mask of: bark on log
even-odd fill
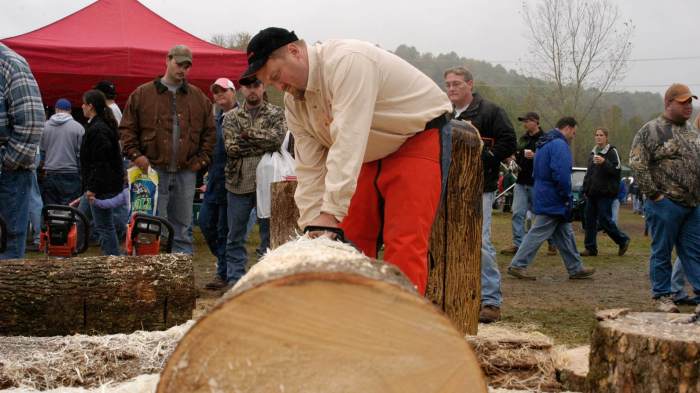
[[[273,249],[239,281],[210,313],[198,321],[181,341],[163,370],[157,392],[207,392],[220,390],[247,392],[404,392],[486,392],[486,386],[476,358],[463,337],[443,314],[415,292],[412,285],[394,266],[371,260],[347,245],[324,238],[311,240],[302,238]]]
[[[679,392],[686,393],[700,392],[700,323],[688,323],[690,314],[643,313],[633,313],[629,312],[611,316],[601,316],[592,336],[590,358],[590,369],[588,375],[588,391],[594,392],[647,393]]]
[[[473,128],[468,131],[453,129],[452,162],[449,170],[445,196],[433,225],[430,243],[430,269],[426,296],[435,304],[440,307],[464,334],[477,335],[481,288],[481,242],[483,175],[481,155],[482,143],[477,130]]]
[[[294,197],[297,181],[282,181],[271,183],[271,206],[270,229],[270,248],[274,249],[296,237],[296,234],[301,232],[298,226],[299,213],[295,203]]]
[[[180,254],[164,254],[155,256],[133,257],[98,257],[55,259],[10,260],[0,261],[0,335],[21,335],[42,336],[65,335],[78,333],[91,334],[128,333],[138,330],[161,330],[183,323],[192,318],[196,297],[193,266],[191,256]]]

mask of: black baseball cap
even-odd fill
[[[116,96],[116,90],[114,85],[111,81],[107,80],[102,80],[93,87],[93,88],[98,90],[102,92],[104,94],[107,99],[114,99]]]
[[[538,122],[540,121],[540,119],[539,115],[535,112],[527,112],[525,115],[517,118],[521,122],[529,120],[534,120]]]
[[[254,75],[263,67],[272,53],[277,49],[292,42],[298,41],[298,38],[293,31],[289,31],[283,28],[273,27],[269,27],[259,32],[252,38],[247,47],[246,51],[248,62],[248,69],[241,75],[241,79],[245,79]]]

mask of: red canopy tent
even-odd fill
[[[117,101],[122,107],[131,92],[139,85],[164,73],[167,53],[172,46],[179,44],[187,45],[193,51],[193,65],[187,80],[207,92],[210,85],[216,78],[224,76],[236,81],[247,66],[245,53],[220,47],[195,37],[162,18],[135,0],[99,0],[94,3],[64,18],[37,30],[0,41],[20,54],[27,60],[39,85],[45,105],[52,106],[59,97],[69,98],[75,107],[80,105],[82,94],[101,80],[108,79],[115,83],[118,95]]]

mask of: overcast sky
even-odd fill
[[[400,43],[415,46],[419,51],[436,53],[454,51],[462,56],[501,63],[504,67],[518,70],[518,61],[527,58],[528,43],[524,35],[526,31],[522,18],[522,0],[472,0],[466,1],[430,0],[379,1],[375,0],[334,1],[320,0],[260,0],[248,1],[214,0],[139,0],[146,6],[174,24],[203,39],[209,40],[213,34],[243,31],[254,33],[265,27],[278,26],[295,30],[297,35],[312,42],[332,38],[356,38],[373,42],[393,51]],[[687,83],[695,93],[700,93],[700,0],[611,0],[619,6],[624,17],[631,19],[635,27],[630,67],[626,78],[616,86],[616,90],[637,90],[662,92],[673,82]],[[0,39],[29,32],[68,15],[95,1],[93,0],[16,0],[4,5],[0,17]],[[536,0],[524,0],[532,4]]]

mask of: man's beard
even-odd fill
[[[246,103],[250,106],[254,107],[259,105],[261,101],[261,99],[259,96],[255,95],[251,95],[246,98]]]

